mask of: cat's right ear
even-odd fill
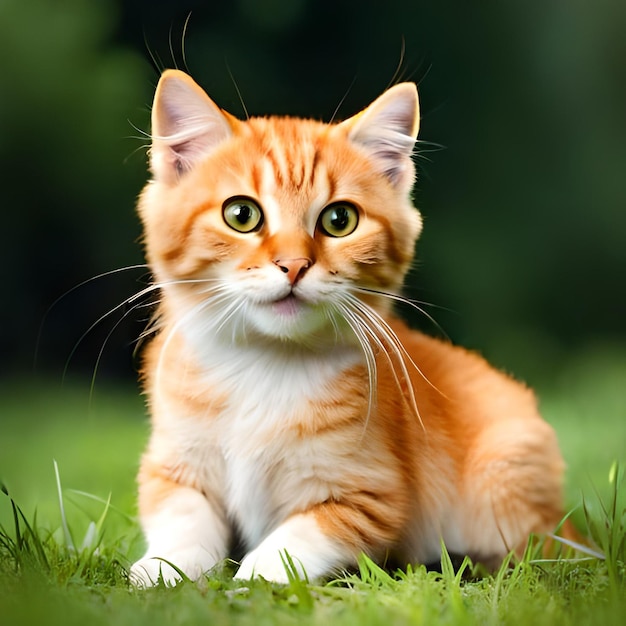
[[[166,70],[162,75],[157,86],[152,109],[152,144],[150,152],[150,165],[155,179],[173,183],[215,147],[232,135],[231,117],[220,109],[206,94],[201,87],[186,74],[179,70]]]

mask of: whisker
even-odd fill
[[[404,36],[401,39],[401,44],[400,57],[393,75],[387,86],[385,90],[389,89],[393,85],[399,82],[401,82],[401,78],[405,70],[402,67],[405,59],[406,49],[406,42]]]
[[[76,342],[67,358],[63,371],[62,379],[65,379],[71,361],[79,347],[88,335],[102,322],[111,315],[125,306],[131,304],[140,298],[146,295],[152,291],[152,287],[150,286],[124,300],[102,315],[85,330]],[[129,312],[135,309],[135,307],[131,307],[122,317],[122,319],[127,316]]]
[[[190,10],[187,16],[183,27],[181,43],[183,64],[186,71],[189,73],[189,70],[186,57],[186,49],[185,47],[188,28],[192,13]]]
[[[417,139],[416,142],[417,154],[420,155],[424,153],[437,152],[447,149],[445,145],[435,142],[427,141],[429,140]]]
[[[388,298],[407,305],[426,317],[445,338],[450,341],[450,338],[442,327],[422,306],[428,306],[444,310],[448,310],[443,307],[432,303],[411,299],[401,295],[369,288],[361,287],[353,287],[354,291],[364,293],[377,295]]]
[[[143,31],[143,37],[144,45],[150,57],[153,66],[156,72],[160,75],[164,71],[166,67],[157,51],[152,49],[148,40],[146,31],[144,26]]]
[[[324,309],[325,317],[327,318],[333,329],[335,338],[335,343],[338,343],[341,333],[335,315],[333,315],[334,310],[327,308]]]
[[[427,383],[436,391],[445,397],[445,396],[426,376],[415,362],[395,333],[388,323],[373,309],[356,298],[352,296],[356,300],[356,304],[359,309],[371,319],[374,324],[382,326],[378,329],[383,331],[386,339],[398,350],[398,354],[403,355],[420,375],[426,383]],[[402,362],[405,363],[402,357]]]
[[[177,333],[180,328],[196,315],[213,304],[210,299],[199,303],[178,319],[174,325],[170,328],[160,351],[159,359],[155,371],[156,384],[155,386],[156,394],[162,387],[160,382],[163,366],[164,358],[168,348],[173,338]]]
[[[65,379],[71,361],[76,352],[81,344],[90,333],[103,321],[117,311],[151,292],[153,290],[149,287],[126,299],[102,315],[85,330],[76,342],[67,358],[64,368],[62,378]],[[126,316],[131,312],[138,308],[134,306],[127,311],[126,311],[113,327],[113,331]],[[111,333],[109,333],[105,340],[105,344],[109,337]]]
[[[366,363],[368,374],[369,393],[368,402],[368,411],[366,417],[364,429],[364,434],[367,427],[372,411],[377,402],[377,368],[375,355],[372,346],[367,337],[367,334],[363,327],[361,320],[354,313],[348,304],[343,302],[339,302],[335,304],[343,318],[348,324],[354,333],[363,351]]]
[[[401,344],[393,332],[386,324],[382,318],[375,317],[365,308],[359,312],[367,318],[374,328],[366,324],[371,330],[372,337],[374,337],[381,350],[386,356],[391,368],[396,383],[401,390],[402,388],[400,377],[396,369],[391,355],[386,348],[385,343],[393,350],[400,366],[402,377],[404,378],[409,396],[409,403],[414,411],[422,426],[425,429],[417,403],[413,387],[403,356],[406,352]],[[377,335],[374,329],[382,335],[382,339]],[[420,370],[416,367],[417,371],[423,376]]]
[[[433,63],[429,64],[426,70],[418,81],[418,86],[422,84],[422,83],[427,77],[432,69],[433,65]]]
[[[137,358],[138,351],[146,340],[152,335],[160,331],[161,329],[161,318],[157,311],[150,319],[146,327],[142,331],[135,341],[135,347],[132,354],[133,359]],[[136,305],[135,309],[145,306],[149,306],[155,308],[161,303],[162,299],[157,299],[146,305],[142,304]]]
[[[399,389],[401,389],[402,385],[391,355],[388,350],[384,340],[386,340],[388,346],[393,350],[402,370],[402,375],[406,383],[409,394],[410,403],[423,428],[423,425],[408,372],[401,355],[392,339],[388,335],[377,323],[373,318],[366,316],[366,319],[361,318],[364,328],[386,358],[390,366],[392,374]],[[362,316],[364,311],[357,311]],[[378,335],[377,330],[382,336],[382,338]]]
[[[231,80],[235,88],[237,95],[242,107],[246,117],[246,121],[250,119],[250,115],[243,99],[242,94],[229,65],[227,61],[225,60],[226,67]]]
[[[145,151],[147,153],[149,152],[150,146],[147,142],[140,145],[129,153],[124,159],[123,164],[126,165],[130,160],[132,158],[139,152]],[[142,140],[143,142],[143,137],[128,137],[128,139]]]
[[[99,364],[104,350],[111,336],[120,323],[134,311],[144,306],[154,306],[159,302],[141,303],[136,302],[152,293],[157,292],[169,285],[191,283],[202,283],[213,282],[213,279],[179,279],[175,280],[156,282],[149,285],[119,303],[100,316],[80,336],[67,357],[62,376],[63,380],[67,375],[70,363],[76,352],[87,336],[106,319],[126,306],[131,306],[116,322],[107,334],[96,360],[95,370],[92,376],[92,390]],[[139,265],[107,272],[87,280],[73,288],[71,291],[98,278],[126,269],[134,269],[140,267],[148,267],[145,265]],[[143,331],[138,340],[141,341],[158,329],[156,324],[151,324],[147,329]],[[202,292],[207,293],[212,290],[219,291],[220,285],[212,286]]]
[[[244,314],[239,316],[234,320],[241,325],[241,333],[245,342],[247,339],[246,325],[245,322],[248,316]],[[243,308],[244,312],[248,307],[247,301],[242,301],[240,306],[239,306],[231,313],[231,317],[236,313]],[[232,342],[234,343],[236,340],[236,332],[237,328],[236,325],[233,325],[232,334]]]
[[[136,131],[139,133],[139,136],[127,136],[126,138],[128,139],[145,140],[149,142],[151,138],[150,133],[145,131],[137,126],[132,121],[128,120],[129,125]],[[147,143],[145,147],[150,147]]]
[[[234,301],[229,304],[221,314],[221,321],[217,327],[216,327],[214,332],[218,334],[222,331],[224,327],[237,312],[244,306],[245,302],[243,301]],[[235,330],[233,327],[233,343],[235,340]]]
[[[95,384],[99,366],[103,356],[105,348],[114,332],[131,313],[144,306],[151,306],[152,302],[148,305],[140,303],[131,307],[123,313],[123,315],[119,318],[108,332],[102,343],[95,362],[90,382],[89,397],[89,403],[91,403],[95,388]],[[66,373],[67,364],[64,373],[64,377]]]
[[[335,119],[338,114],[341,107],[354,86],[356,82],[357,76],[355,75],[343,96],[340,100],[333,113],[329,121],[329,125],[330,124],[334,123]]]
[[[37,334],[33,359],[33,367],[36,368],[43,331],[45,325],[48,317],[53,309],[65,298],[80,288],[92,282],[121,272],[139,269],[149,269],[149,266],[145,264],[138,264],[107,271],[82,281],[65,292],[54,300],[47,309],[42,318]]]
[[[170,24],[169,32],[168,37],[168,42],[170,54],[172,61],[174,65],[175,69],[179,69],[178,64],[176,60],[176,57],[173,46],[173,24]]]
[[[205,290],[204,294],[212,292],[217,295],[211,298],[201,301],[180,317],[169,330],[162,347],[156,369],[157,389],[161,388],[158,382],[161,375],[165,355],[169,345],[175,335],[191,320],[208,309],[215,308],[219,309],[216,315],[207,318],[205,326],[200,334],[217,333],[222,331],[225,326],[246,303],[239,300],[229,291],[227,284],[216,280],[219,284]],[[207,282],[202,280],[194,282]]]
[[[353,311],[357,313],[366,331],[386,356],[397,384],[401,389],[400,374],[406,383],[409,403],[424,429],[425,429],[420,413],[413,385],[406,364],[406,360],[432,388],[441,393],[425,375],[414,361],[388,323],[373,309],[361,301],[352,294],[344,294],[343,298],[350,303]],[[394,353],[401,372],[397,371],[389,349]]]

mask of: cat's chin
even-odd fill
[[[301,341],[305,342],[330,322],[327,314],[322,306],[307,303],[293,294],[289,294],[285,297],[274,301],[255,305],[252,315],[248,315],[248,320],[260,334],[270,338],[285,340]]]

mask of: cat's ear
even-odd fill
[[[150,163],[155,179],[173,182],[213,149],[217,145],[231,136],[233,118],[221,110],[187,74],[178,70],[166,70],[161,77],[156,90],[152,111],[152,144],[150,152]]]
[[[408,192],[413,184],[414,172],[411,156],[419,128],[419,103],[417,89],[414,83],[400,83],[387,90],[363,111],[339,125],[348,128],[348,136],[351,141],[368,151],[376,167],[396,186]]]

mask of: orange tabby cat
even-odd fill
[[[448,550],[491,562],[525,546],[529,533],[552,531],[561,518],[562,461],[553,430],[539,417],[532,391],[493,369],[477,355],[411,330],[392,314],[392,306],[411,262],[422,220],[409,199],[415,172],[411,157],[420,121],[416,85],[405,83],[392,87],[359,114],[339,124],[276,117],[239,120],[218,108],[192,79],[180,71],[165,71],[157,88],[152,115],[151,180],[139,201],[148,258],[160,296],[155,336],[146,350],[143,375],[152,413],[152,435],[139,473],[139,507],[148,546],[145,556],[132,566],[131,578],[140,585],[179,578],[169,561],[194,579],[229,555],[238,540],[246,553],[235,576],[285,582],[284,550],[311,580],[353,565],[362,550],[377,560],[392,558],[401,563],[437,561],[442,538]]]

